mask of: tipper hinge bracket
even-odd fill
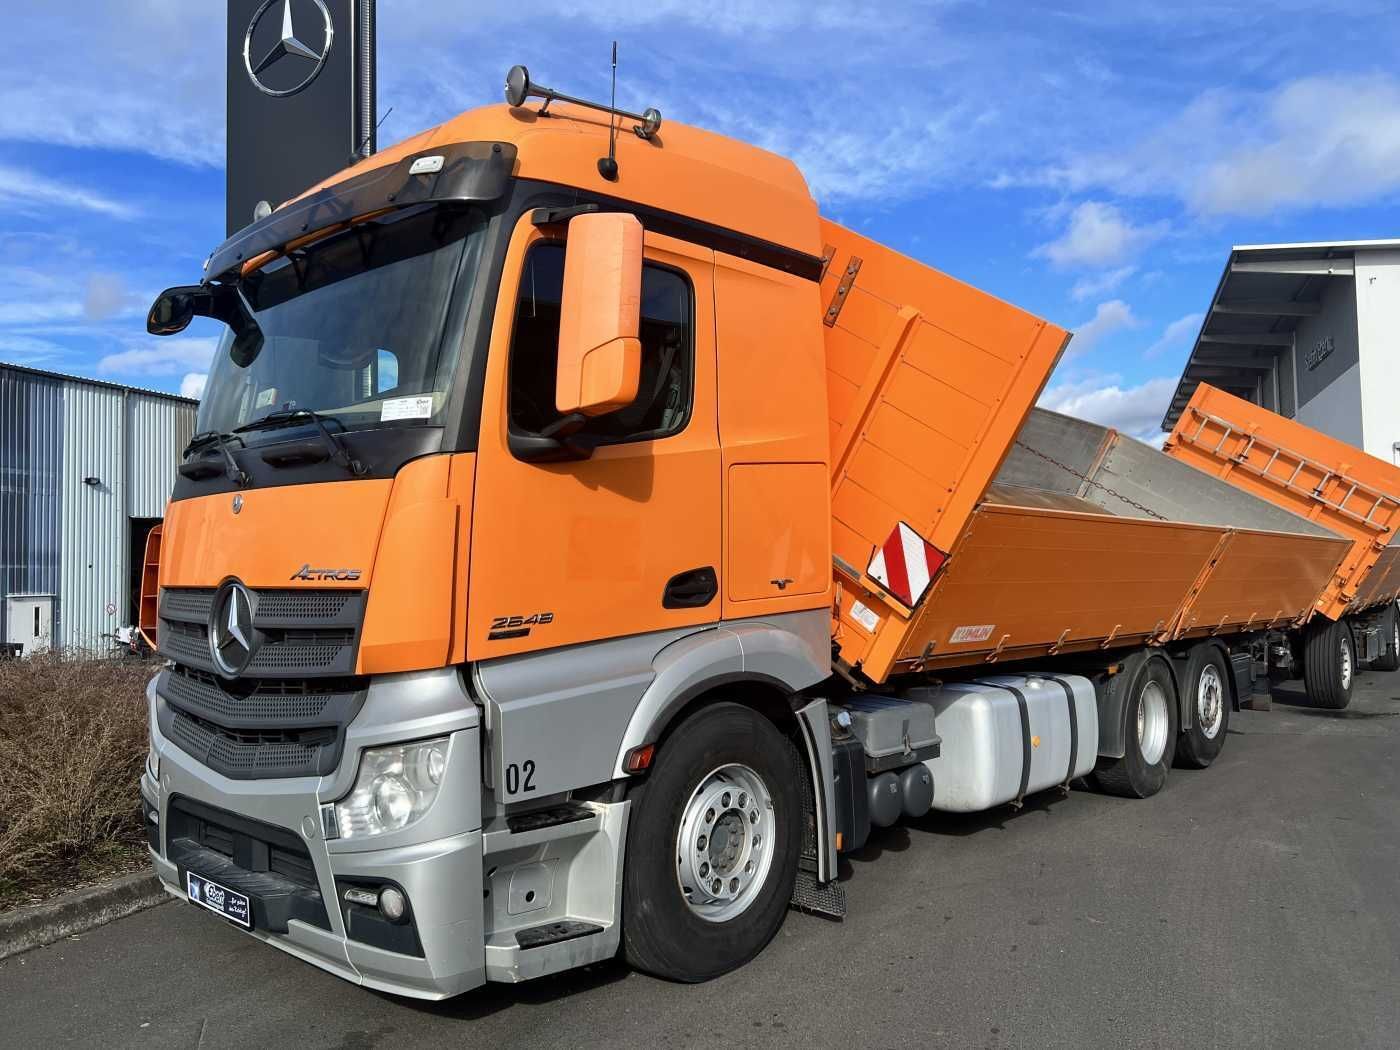
[[[834,326],[837,320],[862,265],[861,257],[852,256],[834,292],[823,319],[823,323],[828,327]]]

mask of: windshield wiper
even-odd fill
[[[225,433],[215,430],[210,430],[194,435],[182,453],[182,459],[187,459],[192,453],[203,450],[214,444],[218,448],[225,462],[225,476],[233,483],[241,487],[247,487],[251,482],[249,475],[242,470],[233,456],[229,446],[230,441],[237,440],[242,446],[243,440],[232,433]],[[215,471],[205,462],[196,461],[192,463],[183,463],[179,468],[180,475],[193,479],[211,476]]]
[[[331,419],[344,429],[343,423],[333,417],[328,417],[309,409],[291,409],[273,412],[259,419],[235,428],[232,434],[237,434],[266,429],[274,429],[296,425],[303,422],[311,422],[317,427],[331,453],[331,457],[354,475],[362,476],[368,472],[362,461],[352,455],[346,445],[327,425],[327,420]]]

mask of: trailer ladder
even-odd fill
[[[1400,509],[1400,501],[1322,463],[1260,436],[1237,428],[1224,419],[1191,406],[1190,410],[1199,422],[1192,434],[1183,427],[1178,438],[1222,460],[1228,459],[1241,468],[1349,519],[1378,535],[1390,532],[1390,526],[1375,519],[1387,508],[1391,511]],[[1227,452],[1224,446],[1234,436],[1244,442],[1237,451]],[[1212,445],[1206,431],[1208,425],[1219,428],[1221,437]],[[1307,471],[1321,477],[1315,485],[1298,482]],[[1261,467],[1250,458],[1256,449],[1269,457]],[[1335,491],[1346,490],[1339,498],[1328,498],[1327,489],[1333,482]],[[1369,506],[1365,514],[1351,508],[1353,500]],[[1288,474],[1275,471],[1277,464]]]

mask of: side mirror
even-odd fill
[[[619,213],[590,213],[570,219],[563,282],[556,385],[556,409],[563,415],[597,416],[623,408],[635,401],[640,381],[641,347],[639,336],[643,228],[635,216]]]
[[[185,329],[197,313],[196,304],[197,297],[210,295],[207,290],[199,286],[178,286],[162,292],[152,305],[148,314],[147,329],[150,334],[163,336],[175,334]]]
[[[164,336],[176,334],[184,330],[195,316],[205,316],[221,321],[233,331],[234,339],[230,348],[230,358],[240,367],[247,367],[260,353],[264,343],[263,333],[235,288],[225,285],[197,285],[171,287],[159,295],[148,312],[147,329],[150,334]]]

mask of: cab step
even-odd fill
[[[547,923],[515,931],[515,939],[520,949],[531,949],[603,932],[604,927],[596,923],[573,920],[561,920]]]

